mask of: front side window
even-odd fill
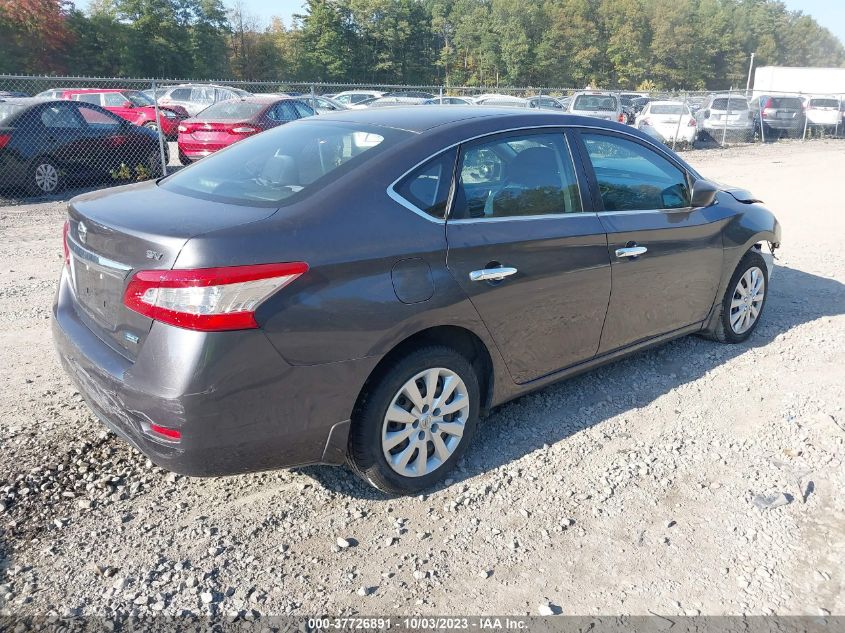
[[[562,133],[512,135],[475,143],[462,149],[458,172],[458,181],[450,219],[497,218],[573,213],[582,211],[579,190],[567,141]]]
[[[319,121],[315,118],[290,125],[284,125],[244,140],[208,157],[162,181],[161,186],[165,189],[199,198],[253,206],[279,206],[300,200],[334,181],[409,136],[408,132],[378,127]]]
[[[595,174],[605,211],[631,211],[687,208],[690,204],[690,194],[687,179],[683,171],[655,152],[638,143],[614,136],[598,134],[581,134]]]
[[[125,96],[120,93],[104,93],[103,98],[104,100],[103,105],[107,107],[119,107],[123,105],[128,100]]]
[[[428,214],[441,219],[444,218],[450,190],[457,151],[453,149],[443,153],[419,167],[400,181],[395,188],[397,193],[417,208]]]
[[[73,100],[100,105],[101,101],[100,94],[94,93],[81,93],[73,96]]]

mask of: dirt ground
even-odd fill
[[[710,178],[750,189],[770,206],[783,224],[783,243],[761,327],[746,344],[728,347],[692,336],[517,400],[491,413],[460,469],[446,486],[419,497],[387,499],[372,491],[342,468],[314,468],[217,479],[190,479],[165,473],[104,430],[82,403],[54,356],[49,329],[50,305],[62,262],[61,231],[64,201],[0,208],[0,612],[18,614],[208,613],[227,616],[265,614],[534,614],[547,603],[563,614],[845,614],[845,467],[845,254],[845,209],[835,190],[845,164],[845,141],[813,141],[690,152],[683,156]],[[753,499],[780,493],[785,505],[761,510]]]

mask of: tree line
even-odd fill
[[[221,0],[94,0],[84,12],[67,0],[0,0],[0,73],[29,74],[58,73],[101,76],[442,85],[582,87],[586,85],[631,89],[718,89],[744,85],[750,53],[755,52],[757,65],[845,66],[845,47],[831,32],[800,11],[790,11],[780,0],[306,0],[302,11],[286,25],[280,18],[264,25],[239,4],[228,10]]]

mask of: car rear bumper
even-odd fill
[[[209,333],[195,332],[155,323],[134,362],[128,360],[99,338],[79,317],[67,274],[63,271],[53,310],[53,339],[63,366],[96,416],[107,426],[161,467],[191,476],[218,476],[318,463],[341,464],[345,458],[349,420],[359,389],[378,359],[373,358],[311,366],[292,366],[285,362],[261,330]],[[177,442],[160,437],[151,430],[152,424],[180,431],[181,437]]]

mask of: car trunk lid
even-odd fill
[[[153,181],[106,192],[90,194],[73,200],[69,207],[67,239],[70,261],[70,274],[79,316],[95,334],[128,359],[134,360],[152,325],[152,320],[125,307],[123,303],[123,294],[132,275],[139,270],[166,270],[172,268],[181,249],[189,239],[200,234],[264,219],[275,212],[275,208],[257,208],[205,201],[199,206],[196,199],[161,189]]]

